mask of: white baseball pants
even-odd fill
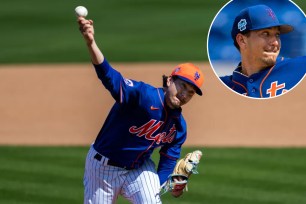
[[[160,191],[160,182],[155,169],[155,163],[151,160],[147,160],[139,169],[128,170],[121,168],[107,165],[108,158],[102,156],[101,162],[94,158],[97,152],[92,145],[87,155],[84,176],[84,204],[114,204],[120,194],[134,204],[157,204],[161,203],[159,191]]]

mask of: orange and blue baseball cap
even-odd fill
[[[204,79],[204,76],[202,72],[198,67],[191,63],[183,63],[185,64],[180,64],[175,68],[171,74],[171,76],[176,76],[181,79],[193,85],[194,85],[197,94],[201,96],[202,94],[201,87],[203,83]]]
[[[291,25],[283,24],[280,23],[273,10],[269,7],[265,5],[258,5],[254,6],[248,7],[240,11],[240,12],[235,19],[235,20],[232,27],[231,35],[233,40],[236,41],[236,35],[239,33],[245,34],[249,31],[259,30],[272,27],[279,27],[280,29],[280,33],[283,34],[293,31],[293,27]]]

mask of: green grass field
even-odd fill
[[[89,60],[86,47],[78,30],[74,8],[79,5],[87,6],[89,13],[88,18],[92,18],[95,22],[96,38],[99,45],[103,50],[108,59],[112,61],[200,61],[207,60],[206,41],[209,28],[216,14],[228,1],[223,0],[121,0],[109,1],[105,0],[93,1],[76,0],[70,1],[13,0],[1,2],[0,15],[2,27],[0,42],[0,63],[33,63],[88,62]],[[306,9],[306,2],[302,0],[293,1],[302,8]]]
[[[80,62],[89,60],[86,47],[78,30],[74,8],[79,5],[87,6],[89,13],[88,18],[92,18],[95,22],[96,40],[111,61],[155,61],[200,60],[206,60],[206,38],[211,21],[216,13],[226,1],[220,0],[210,2],[198,0],[181,1],[173,0],[148,0],[84,1],[80,0],[72,1],[64,1],[14,0],[2,2],[0,9],[0,17],[2,25],[6,32],[2,32],[0,40],[1,48],[0,63],[47,62]]]
[[[212,204],[299,204],[306,203],[306,165],[305,161],[306,155],[306,148],[206,148],[201,150],[205,153],[199,167],[200,175],[192,175],[190,180],[189,191],[185,193],[183,197],[176,199],[167,194],[162,197],[164,203],[201,204],[203,203]],[[32,203],[67,203],[83,203],[83,186],[82,182],[83,176],[85,158],[87,153],[88,147],[15,147],[1,146],[0,151],[0,203],[21,204]],[[184,148],[182,154],[191,151],[195,148]],[[124,200],[120,199],[118,203],[128,203]],[[157,161],[157,154],[154,154],[154,160]]]

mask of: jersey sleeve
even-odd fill
[[[160,185],[167,181],[168,177],[173,171],[176,164],[176,160],[172,158],[170,158],[165,155],[161,154],[160,157],[160,159],[157,171],[159,177],[160,183]]]
[[[160,183],[162,184],[166,181],[168,177],[173,171],[176,164],[177,159],[181,158],[180,157],[181,151],[181,147],[185,141],[186,139],[187,131],[186,123],[183,117],[181,115],[181,123],[179,127],[177,132],[176,139],[170,144],[165,145],[161,148],[160,153],[160,160],[158,166],[157,172],[160,179]]]
[[[114,69],[107,61],[108,60],[104,60],[103,63],[102,63],[98,65],[94,65],[98,78],[100,79],[102,83],[116,101],[117,102],[122,104],[127,103],[137,105],[139,101],[140,95],[141,92],[145,93],[146,92],[142,90],[145,88],[145,84],[143,82],[139,82],[132,80],[124,78],[121,74],[121,73]]]

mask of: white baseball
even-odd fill
[[[79,16],[86,17],[88,14],[88,10],[83,6],[79,6],[75,8],[75,12],[77,16]]]

